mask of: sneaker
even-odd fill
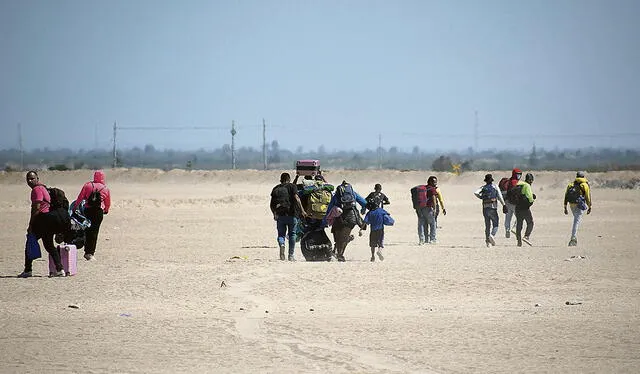
[[[432,244],[436,244],[439,242],[435,239],[433,239],[428,243]]]
[[[382,253],[382,249],[380,248],[379,248],[376,253],[381,262],[382,261],[384,260],[384,257]]]
[[[19,278],[27,278],[32,277],[32,273],[31,271],[27,272],[28,271],[24,271],[18,275],[16,276]]]
[[[522,247],[522,242],[523,241],[519,240],[518,239],[517,244],[518,247]]]
[[[283,261],[285,260],[285,249],[284,245],[280,245],[279,248],[280,251],[279,256],[280,260]]]
[[[425,241],[421,240],[420,239],[418,245],[420,246],[425,244]]]
[[[493,246],[497,245],[496,244],[495,240],[493,236],[494,235],[490,235],[488,239],[489,243]]]
[[[294,255],[289,255],[288,257],[288,261],[294,262],[296,261]]]
[[[371,262],[375,262],[375,256],[372,256],[370,260]]]
[[[574,237],[573,239],[572,237],[568,244],[568,246],[577,246],[577,238]]]
[[[50,277],[65,277],[66,275],[65,271],[64,270],[60,270],[60,271],[50,273]]]
[[[85,253],[84,256],[84,257],[87,261],[91,261],[95,260],[95,256],[93,254],[89,254]]]
[[[344,262],[346,261],[344,256],[338,256],[337,259],[339,262]]]
[[[489,240],[487,239],[486,238],[485,243],[487,248],[491,247],[491,244]]]

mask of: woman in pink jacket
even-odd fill
[[[105,175],[102,169],[94,172],[93,181],[86,182],[83,186],[76,200],[76,204],[80,204],[84,199],[85,203],[85,216],[91,221],[91,226],[86,229],[85,253],[84,257],[87,261],[94,259],[98,235],[104,214],[108,214],[111,203],[111,198],[109,190],[105,183]]]

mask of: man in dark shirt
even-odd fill
[[[288,261],[295,261],[294,255],[296,239],[296,227],[300,218],[307,215],[301,203],[298,193],[296,185],[291,182],[291,176],[287,173],[282,173],[280,179],[280,183],[272,189],[270,207],[277,225],[277,231],[278,235],[277,239],[280,251],[280,260],[285,260],[285,238],[288,237],[289,244]]]

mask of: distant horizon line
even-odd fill
[[[466,148],[456,149],[437,149],[421,153],[474,153],[497,152],[531,152],[534,148],[538,151],[573,151],[596,150],[640,151],[640,146],[635,147],[601,146],[565,147],[556,146],[552,147],[539,146],[533,143],[532,146],[527,148],[498,148],[494,147],[475,150],[471,146]],[[304,146],[296,146],[295,148],[303,147],[303,152],[298,152],[288,148],[282,147],[278,149],[281,152],[312,154],[322,153],[326,154],[348,152],[354,153],[365,152],[376,152],[381,148],[386,152],[395,147],[399,152],[408,153],[412,153],[413,149],[417,147],[420,151],[427,151],[424,147],[417,146],[403,147],[399,146],[377,147],[361,149],[336,149],[330,150],[326,149],[321,152],[317,149],[325,145],[319,145],[313,150],[304,150]],[[167,147],[161,148],[157,147],[152,144],[146,144],[142,146],[120,147],[116,148],[116,151],[132,151],[137,148],[141,150],[150,145],[154,147],[154,152],[167,152],[167,151],[188,153],[189,152],[213,152],[224,148],[225,145],[214,148],[209,148],[201,147],[196,149],[192,148],[175,148]],[[81,152],[104,152],[109,153],[113,151],[113,148],[80,148],[60,147],[54,148],[46,146],[44,147],[36,147],[28,149],[22,149],[23,153],[40,152],[58,152],[62,151]],[[262,146],[236,146],[236,151],[243,149],[252,149],[257,152],[262,152]],[[0,152],[11,152],[9,151],[21,152],[20,148],[11,147],[13,148],[0,148]],[[402,149],[409,149],[409,151],[402,151]]]

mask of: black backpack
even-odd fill
[[[508,190],[507,193],[506,198],[508,202],[514,205],[521,205],[526,199],[522,192],[522,185],[516,185]]]
[[[47,190],[50,196],[50,201],[48,201],[50,207],[50,211],[56,210],[61,208],[65,210],[69,210],[69,202],[63,190],[55,187],[46,187]]]
[[[102,197],[100,193],[105,187],[104,187],[100,189],[99,190],[95,188],[93,181],[92,183],[93,191],[92,191],[87,200],[88,205],[91,207],[100,207],[102,202]]]
[[[55,218],[54,220],[55,224],[49,228],[55,231],[56,234],[63,234],[70,230],[71,224],[69,212],[69,202],[63,190],[53,187],[45,187],[50,195],[49,208],[49,214]]]
[[[574,184],[566,190],[565,197],[565,201],[569,202],[570,203],[577,203],[580,198],[582,195],[581,187],[579,182],[574,182]]]
[[[277,215],[281,216],[285,216],[290,214],[291,206],[291,199],[289,194],[289,190],[286,185],[280,184],[275,187],[272,191],[271,196],[271,203],[274,208]]]
[[[378,192],[372,192],[366,199],[366,208],[369,210],[374,210],[379,207],[382,207],[383,200],[383,196],[382,193]]]

